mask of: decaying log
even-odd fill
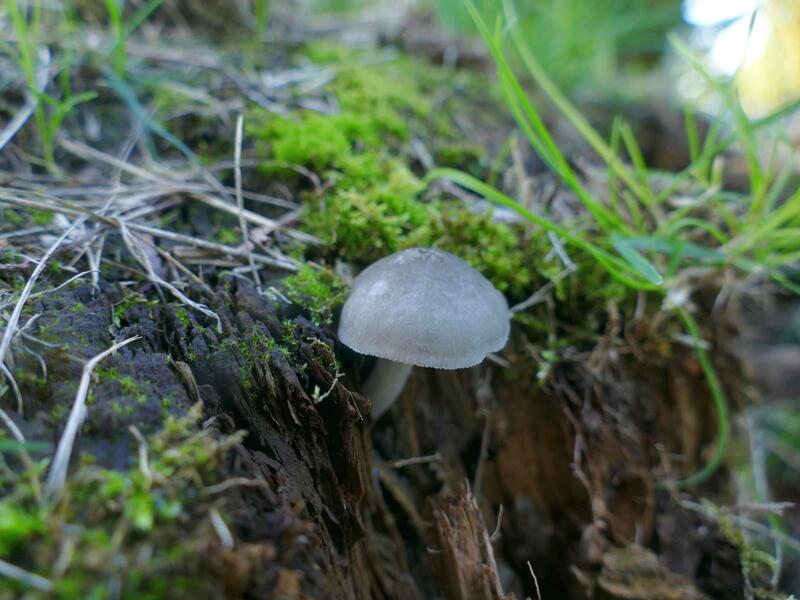
[[[336,340],[330,330],[313,325],[293,306],[275,300],[231,278],[213,291],[197,291],[223,323],[221,334],[212,320],[176,305],[147,303],[114,285],[80,286],[55,293],[34,304],[39,316],[33,334],[46,343],[39,350],[49,367],[47,380],[30,376],[39,366],[25,354],[17,369],[32,414],[50,414],[53,406],[69,406],[84,358],[107,348],[115,340],[137,335],[142,339],[107,359],[92,388],[92,402],[73,454],[89,453],[99,466],[123,470],[136,460],[136,446],[128,432],[132,425],[146,437],[161,430],[169,416],[182,417],[199,401],[203,406],[202,429],[220,437],[247,431],[244,441],[231,448],[211,497],[232,537],[233,544],[221,545],[212,531],[197,559],[203,563],[196,567],[215,597],[238,598],[422,599],[405,561],[404,543],[372,477],[367,400],[349,390],[336,375]],[[27,437],[53,440],[64,426],[62,417],[20,421]],[[195,531],[199,526],[187,521],[186,526]]]
[[[716,590],[742,589],[737,548],[728,546],[725,562],[709,541],[713,527],[699,516],[682,509],[668,490],[659,491],[653,483],[669,457],[684,456],[684,473],[701,464],[713,437],[714,414],[702,373],[688,348],[677,347],[648,361],[619,360],[591,369],[578,361],[558,368],[547,388],[535,381],[536,365],[510,348],[507,355],[515,360],[512,377],[492,364],[461,372],[415,369],[398,404],[379,424],[369,420],[369,402],[356,392],[365,362],[338,342],[332,328],[313,324],[299,308],[260,292],[246,282],[228,278],[212,290],[192,291],[221,318],[223,334],[208,318],[177,306],[135,301],[121,287],[103,284],[98,292],[86,286],[65,289],[35,303],[37,319],[32,334],[55,345],[40,348],[49,369],[48,379],[20,376],[32,415],[72,401],[82,358],[104,350],[116,339],[137,335],[143,339],[106,361],[106,375],[93,385],[93,402],[76,448],[107,468],[127,468],[131,460],[130,425],[147,435],[160,430],[166,415],[183,415],[199,400],[204,404],[204,427],[224,437],[244,429],[248,436],[231,450],[220,478],[238,484],[222,485],[213,498],[236,543],[227,548],[210,538],[205,554],[210,566],[202,572],[225,598],[435,599],[496,600],[538,595],[527,564],[535,565],[542,598],[649,598],[625,577],[634,571],[647,580],[663,576],[685,587],[689,598],[718,597]],[[24,434],[33,439],[54,438],[64,424],[56,417],[23,422]],[[715,477],[714,488],[723,500],[730,476],[723,468]],[[485,523],[494,521],[503,506],[500,538],[493,542]],[[720,371],[735,372],[727,356],[715,354]],[[465,479],[482,490],[477,500],[464,488]],[[30,358],[17,366],[20,373],[37,368]],[[643,548],[638,561],[623,552],[630,548]],[[120,378],[135,380],[135,390],[127,392]]]

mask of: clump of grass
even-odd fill
[[[665,189],[656,191],[632,132],[622,119],[616,122],[610,144],[600,136],[548,76],[517,26],[511,2],[504,3],[512,44],[528,74],[606,164],[609,186],[608,198],[598,198],[590,193],[556,144],[539,111],[526,94],[504,51],[501,26],[491,31],[478,10],[469,1],[467,7],[493,57],[506,103],[530,144],[546,164],[566,184],[583,205],[590,227],[572,228],[528,209],[512,198],[475,177],[454,169],[436,169],[428,173],[427,182],[445,177],[513,211],[594,258],[616,280],[633,289],[664,297],[668,309],[674,311],[695,343],[695,349],[716,404],[718,415],[718,442],[704,469],[677,484],[690,485],[706,481],[724,461],[731,431],[724,393],[701,341],[699,329],[679,291],[691,288],[691,273],[697,268],[722,271],[732,265],[746,274],[765,273],[792,290],[799,290],[783,269],[800,258],[800,238],[792,234],[800,223],[800,191],[779,202],[786,185],[785,173],[762,167],[754,133],[761,124],[748,121],[732,94],[732,87],[713,79],[680,43],[675,43],[722,96],[736,126],[735,138],[721,141],[715,127],[701,146],[695,130],[689,130],[694,162]],[[737,197],[713,188],[690,205],[673,210],[667,201],[682,184],[690,189],[707,190],[709,168],[723,149],[736,140],[740,141],[750,166],[751,194]]]
[[[61,63],[61,75],[57,93],[49,93],[44,90],[48,85],[48,65],[41,64],[44,59],[49,56],[49,52],[41,52],[46,48],[42,40],[43,27],[41,2],[35,0],[29,7],[14,0],[6,0],[5,4],[17,37],[16,47],[7,47],[24,76],[33,102],[34,117],[46,165],[52,171],[58,171],[54,153],[54,139],[64,120],[77,105],[94,99],[98,94],[91,91],[73,93],[71,81],[71,52],[65,51],[58,56]],[[64,25],[69,27],[69,21],[65,20]]]

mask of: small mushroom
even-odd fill
[[[426,248],[410,248],[381,259],[367,268],[355,278],[350,295],[343,308],[338,333],[341,342],[359,353],[379,357],[375,367],[362,387],[362,392],[373,401],[373,418],[377,419],[389,409],[403,388],[413,366],[447,369],[467,368],[480,363],[488,353],[501,350],[509,337],[510,313],[505,298],[487,279],[461,259],[441,250]]]

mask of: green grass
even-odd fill
[[[670,292],[689,287],[689,269],[704,268],[721,274],[732,267],[744,275],[765,274],[796,293],[800,288],[785,270],[800,259],[800,189],[782,200],[791,172],[790,161],[780,166],[774,158],[764,166],[758,132],[787,114],[786,108],[758,121],[749,120],[738,103],[731,82],[715,79],[683,43],[673,37],[673,46],[722,98],[727,114],[715,120],[702,143],[692,114],[686,111],[686,124],[692,164],[661,191],[652,184],[654,173],[648,169],[631,129],[623,119],[616,119],[608,142],[595,130],[550,77],[531,48],[509,0],[504,5],[506,27],[500,18],[492,30],[479,10],[468,0],[467,9],[493,57],[505,102],[531,147],[582,203],[591,227],[574,228],[527,209],[514,199],[469,174],[451,169],[437,169],[428,173],[426,182],[444,177],[509,209],[593,257],[616,280],[634,289],[671,299]],[[605,163],[609,185],[608,198],[593,197],[556,144],[536,105],[531,101],[514,69],[504,44],[506,32],[525,73]],[[698,361],[704,371],[718,414],[717,444],[708,462],[699,472],[669,485],[688,486],[707,480],[724,461],[730,438],[730,425],[725,394],[701,341],[699,328],[685,305],[670,305],[693,340]],[[746,155],[750,188],[746,195],[720,191],[720,159],[722,151],[735,145]],[[678,189],[687,189],[698,196],[697,202],[676,210],[667,202]],[[734,123],[734,131],[723,137],[723,117]]]
[[[258,35],[262,35],[266,29],[269,17],[269,0],[253,0],[253,16],[255,24],[255,30]]]
[[[124,4],[121,0],[104,0],[105,5],[108,16],[108,23],[113,43],[110,52],[110,62],[117,76],[124,77],[128,69],[128,55],[126,45],[127,38],[154,12],[161,6],[164,0],[149,0],[137,7],[126,21],[123,14]]]
[[[5,0],[5,5],[16,39],[14,45],[3,42],[0,48],[12,57],[27,84],[28,91],[35,99],[34,120],[44,163],[51,172],[57,173],[59,169],[55,154],[55,138],[62,125],[77,105],[94,100],[98,95],[93,89],[77,92],[73,89],[72,74],[75,60],[73,45],[65,41],[80,36],[80,25],[69,3],[62,7],[44,7],[42,0],[23,2],[16,0]],[[126,39],[162,4],[163,0],[149,0],[140,6],[125,20],[122,7],[118,0],[105,0],[111,45],[107,52],[102,49],[97,56],[91,50],[83,59],[88,58],[102,68],[109,68],[119,78],[123,78],[129,69]],[[58,73],[57,80],[48,81],[47,71]]]
[[[125,40],[126,40],[126,34],[122,16],[122,7],[117,0],[105,0],[106,9],[108,13],[110,27],[115,41],[112,51],[112,63],[114,68],[118,75],[123,76],[126,70],[127,56]]]
[[[43,91],[48,82],[42,75],[43,71],[41,63],[43,55],[41,51],[47,48],[42,38],[43,28],[42,6],[40,0],[33,1],[29,6],[14,0],[6,0],[5,5],[17,38],[16,47],[7,46],[6,49],[16,62],[27,83],[29,92],[35,97],[34,119],[39,136],[45,163],[53,173],[58,170],[54,154],[54,138],[64,120],[76,105],[96,98],[96,93],[90,91],[74,94],[72,88],[70,76],[71,68],[71,52],[66,49],[54,56],[53,62],[58,62],[61,70],[57,92],[51,93]],[[61,24],[69,31],[71,21],[66,17]]]
[[[666,48],[665,33],[681,23],[681,0],[538,0],[534,2],[518,2],[519,12],[513,24],[527,40],[528,47],[556,77],[559,86],[570,91],[579,89],[599,91],[599,96],[606,97],[624,93],[625,88],[617,85],[620,72],[628,74],[646,70]],[[473,20],[463,0],[432,0],[439,18],[446,25],[460,32],[474,32]],[[474,5],[484,21],[491,24],[503,13],[502,0],[475,0]]]

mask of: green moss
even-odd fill
[[[277,342],[271,337],[259,334],[253,336],[251,342],[253,347],[258,354],[259,358],[264,361],[268,361],[270,357],[270,353],[276,350],[281,350]]]
[[[302,48],[302,54],[306,59],[315,63],[327,63],[340,64],[352,60],[353,54],[353,48],[327,40],[320,40],[308,43]]]
[[[413,72],[417,68],[424,69],[423,65],[399,58],[394,65],[379,65],[371,67],[354,64],[347,68],[341,69],[331,87],[331,91],[336,94],[343,115],[361,116],[373,130],[392,134],[405,141],[414,121],[411,117],[422,119],[429,116],[432,110],[429,99],[421,90],[418,83],[419,73]]]
[[[215,241],[227,245],[236,245],[241,241],[241,237],[238,232],[234,229],[230,227],[221,227],[215,236]]]
[[[175,310],[175,314],[178,319],[183,325],[185,327],[190,327],[191,321],[188,312],[182,307],[177,307]]]
[[[39,226],[49,225],[53,218],[53,214],[51,211],[36,209],[27,209],[23,212],[11,209],[4,209],[0,214],[0,224],[4,223],[16,228],[35,225]]]
[[[3,219],[4,222],[13,227],[17,227],[21,225],[23,221],[22,216],[17,212],[11,209],[4,209],[2,213]]]
[[[158,300],[149,300],[143,295],[137,292],[128,292],[122,300],[114,305],[113,310],[113,322],[115,327],[120,328],[125,321],[127,311],[137,306],[147,307],[149,309],[158,305]]]
[[[517,295],[531,288],[538,268],[531,262],[534,257],[535,244],[541,242],[537,237],[525,249],[520,243],[518,234],[504,224],[493,221],[491,212],[475,213],[455,203],[441,203],[431,207],[429,217],[424,225],[410,233],[401,247],[421,246],[436,247],[458,255],[492,281],[499,290]]]
[[[363,120],[349,115],[328,116],[310,112],[297,115],[291,118],[282,118],[264,115],[265,123],[255,132],[251,127],[251,133],[263,139],[271,140],[271,156],[279,163],[291,165],[302,165],[317,171],[324,173],[333,168],[352,169],[358,159],[352,152],[353,145],[358,141],[376,142],[378,132],[371,131]]]
[[[557,268],[554,262],[550,265],[542,258],[550,249],[548,238],[536,235],[526,242],[521,241],[519,232],[504,224],[492,220],[492,212],[476,213],[455,200],[429,203],[418,201],[410,188],[390,177],[387,181],[363,191],[352,189],[337,192],[328,198],[310,202],[306,220],[309,230],[330,243],[337,257],[363,266],[401,249],[414,246],[436,247],[458,255],[480,271],[500,289],[514,297],[523,295],[536,283],[543,282],[542,274]]]
[[[14,377],[20,387],[29,387],[40,391],[47,386],[47,379],[42,372],[27,368],[14,370]]]
[[[219,465],[228,448],[240,441],[241,435],[220,439],[197,428],[200,413],[197,409],[184,419],[167,419],[163,431],[148,440],[148,470],[141,469],[136,456],[136,444],[132,443],[131,467],[123,471],[113,471],[96,466],[91,456],[84,455],[68,479],[60,502],[53,506],[39,503],[27,477],[7,479],[0,474],[0,557],[31,572],[47,577],[54,585],[53,597],[68,599],[108,598],[105,582],[114,581],[118,596],[139,598],[178,597],[221,597],[219,575],[214,573],[205,549],[218,542],[206,516],[213,500],[203,494],[205,487],[219,482],[222,477]],[[63,574],[53,575],[52,568],[68,542],[74,550]],[[7,579],[0,579],[0,597],[12,597],[17,584]],[[41,479],[47,464],[36,464],[37,474]],[[43,598],[41,594],[28,590],[26,597]]]
[[[737,528],[727,517],[719,516],[718,523],[720,532],[725,539],[737,548],[742,567],[742,574],[747,579],[748,589],[753,589],[754,597],[763,600],[777,600],[785,596],[777,595],[770,591],[766,587],[776,567],[775,557],[747,542],[741,529]]]
[[[388,206],[376,203],[360,190],[349,189],[336,192],[329,197],[309,205],[306,217],[307,226],[309,231],[328,242],[337,256],[347,261],[354,261],[360,265],[368,264],[387,254],[398,245],[401,238],[411,225],[411,211],[394,210]]]
[[[51,411],[51,417],[53,421],[57,422],[62,420],[66,413],[66,406],[60,403],[55,405]]]
[[[298,345],[297,338],[298,329],[297,324],[293,321],[289,319],[282,321],[282,334],[279,349],[288,359],[296,349]]]
[[[100,380],[113,381],[118,382],[121,393],[128,395],[138,395],[142,394],[142,387],[131,376],[120,374],[118,370],[114,368],[109,368],[97,367],[94,372]]]
[[[12,499],[2,499],[0,503],[0,556],[8,556],[29,538],[43,534],[46,528],[41,510],[26,510]]]
[[[321,268],[315,268],[310,265],[306,264],[301,266],[298,272],[282,281],[287,298],[296,304],[305,308],[311,312],[312,321],[318,324],[330,324],[334,309],[343,302],[346,294],[346,287],[332,270]]]
[[[484,273],[500,289],[515,296],[525,293],[537,277],[538,267],[531,250],[537,243],[521,243],[519,232],[491,220],[491,213],[475,213],[458,201],[425,202],[421,198],[423,184],[402,155],[412,132],[427,135],[438,128],[426,95],[415,75],[426,67],[403,59],[377,69],[346,63],[330,86],[341,110],[334,116],[300,110],[284,119],[257,111],[249,118],[251,135],[261,142],[264,153],[272,159],[264,168],[272,171],[286,165],[298,165],[317,172],[329,182],[327,194],[306,196],[305,226],[307,230],[330,244],[324,258],[337,258],[363,266],[410,245],[438,247],[457,254]],[[308,306],[319,321],[326,321],[340,290],[331,288],[330,276],[308,269],[289,279],[287,288],[293,301]],[[451,158],[455,160],[456,147],[450,141]],[[471,160],[478,152],[472,147]]]
[[[461,168],[470,171],[470,166],[474,165],[484,159],[484,150],[478,146],[473,144],[462,142],[452,142],[443,144],[436,148],[435,160],[438,166],[443,167]]]
[[[32,209],[30,212],[31,217],[36,225],[43,226],[50,224],[53,218],[53,212],[45,210]]]
[[[131,376],[122,374],[116,369],[112,367],[108,368],[98,367],[93,372],[99,381],[111,382],[118,387],[118,392],[113,393],[116,398],[116,394],[120,394],[122,398],[115,400],[112,409],[117,416],[132,416],[135,411],[135,407],[131,400],[140,406],[146,404],[148,399],[148,389],[143,386]]]
[[[353,63],[340,66],[336,79],[330,84],[330,91],[336,95],[340,110],[337,114],[330,115],[309,111],[298,111],[285,119],[260,109],[252,112],[247,121],[249,135],[268,143],[269,153],[275,161],[266,168],[289,165],[300,165],[336,179],[345,179],[344,185],[366,180],[373,181],[379,176],[385,147],[406,140],[409,134],[409,122],[412,117],[421,118],[430,113],[430,107],[416,86],[411,71],[407,69],[394,69],[385,65],[367,67]]]
[[[218,350],[235,358],[238,364],[238,379],[246,396],[254,399],[258,389],[256,377],[260,365],[268,361],[268,347],[275,342],[264,335],[256,334],[248,340],[238,338],[233,336],[225,338],[221,343]]]
[[[48,262],[48,273],[51,277],[56,278],[60,277],[64,272],[64,266],[62,262],[57,260],[52,260]],[[81,281],[75,280],[69,285],[76,286],[81,285]]]

